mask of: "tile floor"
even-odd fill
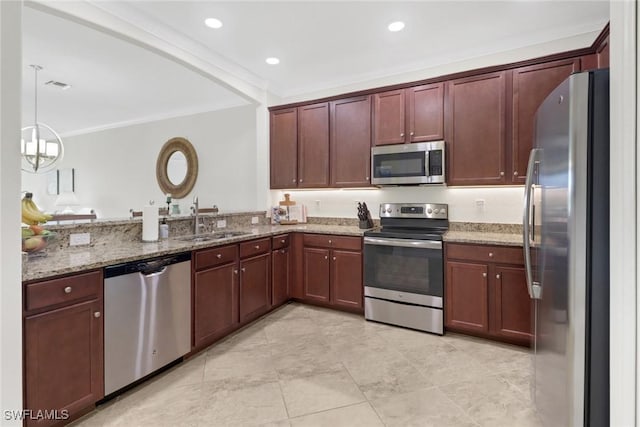
[[[293,303],[279,309],[212,346],[200,354],[107,403],[75,423],[74,427],[103,426],[304,426],[503,426],[516,427],[537,426],[530,398],[530,358],[528,350],[453,334],[442,337],[367,321],[361,316]]]

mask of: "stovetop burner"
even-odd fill
[[[421,240],[442,240],[442,235],[448,230],[448,205],[444,204],[391,203],[380,204],[380,219],[382,228],[378,230],[365,231],[364,236]]]

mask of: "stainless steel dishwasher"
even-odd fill
[[[178,359],[191,350],[191,257],[188,253],[161,258],[127,263],[105,268],[104,299],[104,326],[105,396],[110,394]]]

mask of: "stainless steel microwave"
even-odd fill
[[[372,184],[381,186],[386,185],[409,185],[432,184],[445,184],[445,141],[440,141],[404,144],[385,146],[373,147],[371,155]]]

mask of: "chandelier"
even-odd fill
[[[41,173],[46,172],[52,169],[57,161],[62,159],[64,152],[62,141],[57,133],[49,126],[43,123],[38,122],[38,71],[42,70],[42,67],[38,65],[29,65],[34,69],[35,79],[35,89],[34,124],[22,128],[21,139],[22,170],[32,173]]]

